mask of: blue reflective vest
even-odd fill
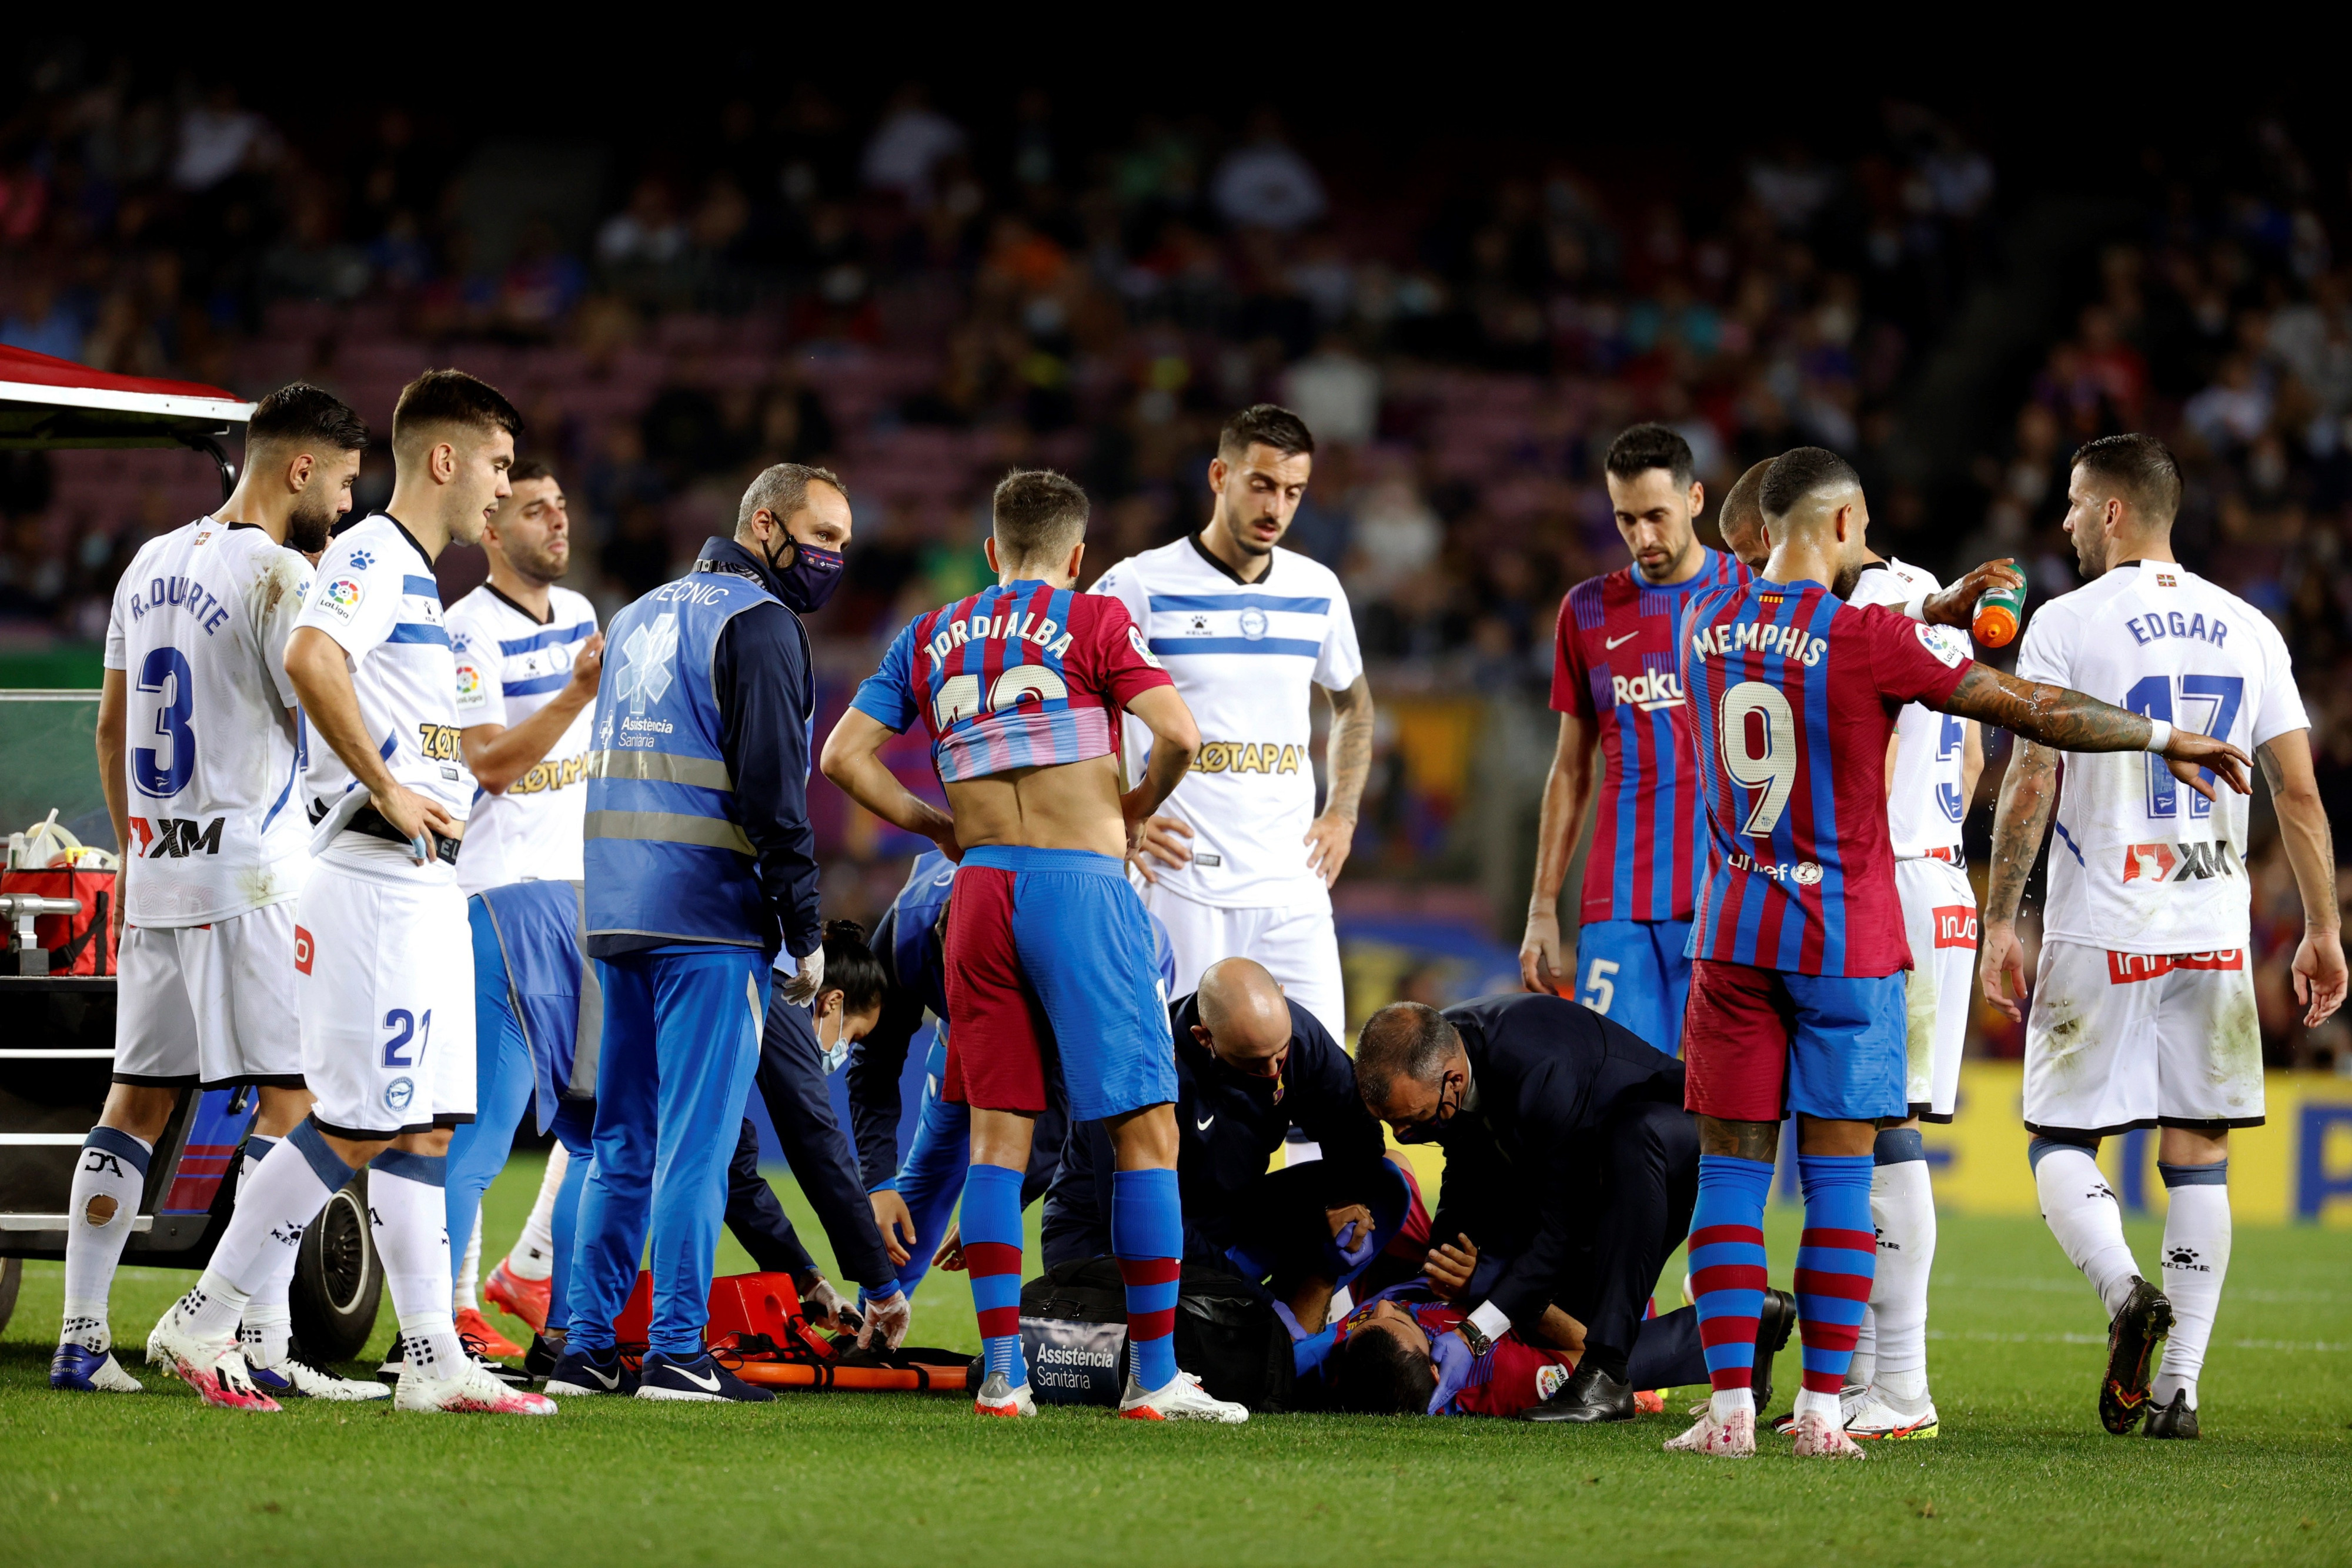
[[[749,577],[698,569],[628,605],[607,629],[607,652],[598,690],[585,808],[584,879],[587,936],[625,936],[762,947],[773,925],[760,881],[754,848],[743,828],[721,746],[722,720],[714,688],[713,664],[720,634],[733,616],[775,597]]]

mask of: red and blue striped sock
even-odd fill
[[[1112,1245],[1126,1289],[1131,1377],[1146,1392],[1159,1391],[1175,1379],[1177,1369],[1171,1336],[1180,1286],[1183,1235],[1177,1173],[1170,1168],[1116,1171],[1111,1216]]]
[[[1698,1191],[1688,1243],[1688,1258],[1704,1353],[1715,1395],[1753,1406],[1751,1391],[1756,1335],[1768,1275],[1761,1223],[1774,1170],[1773,1164],[1727,1155],[1701,1155]]]
[[[1876,1237],[1869,1203],[1875,1159],[1869,1155],[1852,1156],[1801,1155],[1798,1164],[1806,1210],[1794,1281],[1801,1327],[1804,1391],[1835,1400],[1844,1383],[1873,1285],[1876,1259]]]
[[[984,1352],[987,1375],[1003,1375],[1013,1389],[1028,1382],[1020,1333],[1019,1293],[1021,1289],[1023,1229],[1021,1198],[1024,1171],[974,1162],[966,1174],[960,1217],[961,1238]]]

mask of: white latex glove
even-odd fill
[[[820,1275],[814,1285],[802,1292],[802,1303],[812,1324],[832,1332],[844,1332],[857,1326],[857,1315],[853,1302],[843,1295],[827,1281]]]
[[[867,1301],[857,1341],[860,1349],[867,1348],[877,1336],[885,1350],[896,1350],[904,1341],[911,1322],[911,1304],[901,1289],[886,1298]]]
[[[782,992],[783,998],[796,1006],[805,1006],[812,1002],[821,988],[824,973],[824,955],[822,946],[808,955],[797,960],[797,972],[782,982]]]

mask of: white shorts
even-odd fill
[[[1895,875],[1913,966],[1906,977],[1908,1103],[1911,1114],[1929,1123],[1949,1123],[1953,1117],[1973,989],[1979,936],[1979,914],[1973,889],[1961,867],[1937,859],[1898,859]]]
[[[316,1102],[312,1117],[323,1132],[352,1139],[383,1138],[472,1121],[475,1104],[476,1055],[472,945],[466,899],[453,880],[394,886],[322,861],[315,865],[299,901],[296,968],[300,977],[301,1066]]]
[[[2032,1132],[2104,1135],[2163,1124],[2205,1129],[2260,1125],[2265,1118],[2261,1036],[2247,950],[2164,956],[2114,953],[2065,942],[2045,942],[2041,950],[2027,1031],[2023,1117]]]
[[[247,1083],[290,1088],[303,1087],[300,1030],[297,1012],[295,904],[289,900],[192,927],[124,926],[118,953],[117,1046],[113,1076],[116,1082],[163,1086],[198,1084],[206,1089]]]
[[[1146,907],[1167,925],[1173,955],[1175,977],[1171,997],[1181,997],[1197,989],[1202,973],[1211,964],[1229,956],[1245,956],[1263,966],[1283,988],[1286,995],[1316,1017],[1341,1047],[1347,1047],[1345,994],[1333,920],[1328,904],[1284,908],[1219,908],[1180,896],[1159,883],[1139,889]]]

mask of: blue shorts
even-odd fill
[[[1164,981],[1160,979],[1150,921],[1119,860],[1087,851],[992,846],[969,850],[961,863],[948,915],[945,951],[950,1026],[943,1099],[982,1109],[1040,1113],[1048,1108],[1046,1052],[1055,1047],[1073,1120],[1094,1121],[1176,1100],[1177,1085]]]
[[[1690,960],[1685,956],[1691,931],[1690,921],[1612,920],[1584,923],[1578,937],[1576,999],[1667,1054],[1679,1054],[1685,1003],[1690,982]]]
[[[1874,977],[1816,977],[1701,958],[1694,963],[1687,1021],[1686,1108],[1694,1113],[1730,1121],[1778,1122],[1791,1112],[1822,1119],[1869,1121],[1908,1115],[1906,974]]]

